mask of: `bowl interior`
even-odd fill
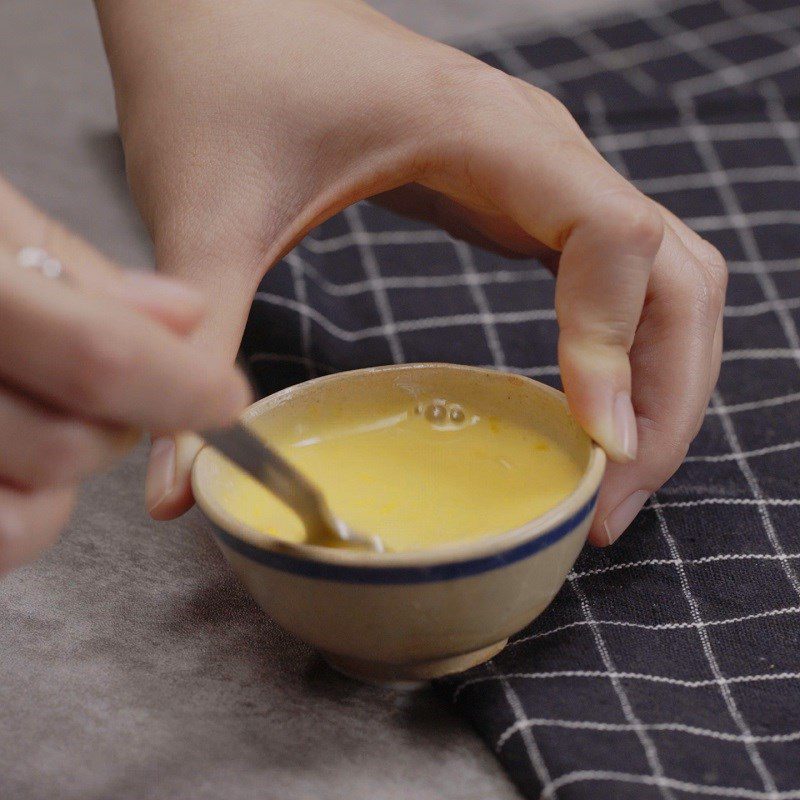
[[[480,415],[493,416],[526,427],[531,427],[548,436],[574,460],[583,476],[579,485],[564,501],[522,529],[453,545],[444,545],[412,553],[366,554],[360,552],[286,543],[249,528],[236,518],[222,502],[222,482],[225,478],[226,466],[220,455],[205,447],[196,459],[192,476],[195,499],[210,519],[229,533],[265,548],[288,548],[305,552],[310,557],[330,559],[388,559],[435,553],[445,557],[487,548],[506,536],[533,536],[558,522],[590,499],[599,484],[604,466],[604,456],[570,415],[563,394],[545,385],[520,376],[491,370],[443,364],[411,364],[344,372],[297,385],[258,401],[243,414],[244,421],[267,439],[288,430],[301,439],[322,424],[364,415],[390,413],[439,398],[458,403]]]

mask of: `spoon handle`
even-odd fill
[[[325,503],[319,491],[282,456],[240,422],[229,427],[208,430],[200,434],[205,441],[266,487],[299,515],[310,535],[327,529],[328,539],[332,535],[326,522]]]

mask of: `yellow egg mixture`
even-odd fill
[[[270,433],[270,442],[322,489],[333,512],[358,531],[379,535],[389,551],[420,549],[514,529],[551,509],[575,489],[581,475],[578,463],[543,433],[490,416],[478,416],[459,406],[436,401],[371,418],[319,423],[301,436]],[[306,538],[299,518],[259,484],[226,462],[223,468],[223,502],[232,514],[250,527],[276,537],[297,542]]]

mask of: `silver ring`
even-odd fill
[[[19,250],[17,257],[17,262],[22,268],[35,270],[48,279],[62,280],[66,278],[66,274],[63,265],[60,260],[54,257],[41,247],[31,246],[26,246]]]

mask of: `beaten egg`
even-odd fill
[[[513,530],[552,509],[576,488],[582,472],[579,463],[543,432],[503,418],[471,411],[468,407],[436,398],[368,413],[362,408],[352,419],[346,415],[319,416],[312,424],[270,431],[269,442],[321,488],[333,512],[358,531],[380,536],[389,551],[418,550]],[[302,542],[306,536],[300,518],[253,479],[220,458],[221,499],[228,512],[250,528],[287,541]]]

